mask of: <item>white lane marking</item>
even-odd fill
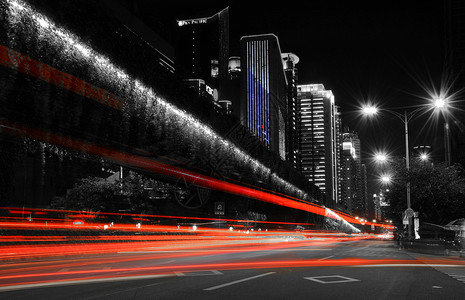
[[[209,291],[221,288],[239,283],[246,281],[251,280],[269,275],[276,273],[277,272],[270,272],[266,273],[250,277],[242,279],[227,283],[219,285],[204,289],[205,290]]]
[[[142,289],[144,288],[153,286],[161,284],[163,282],[158,282],[156,283],[150,284],[136,287],[128,289],[118,291],[110,293],[103,295],[90,298],[85,298],[88,300],[97,299],[108,296],[113,295],[120,293],[122,293],[134,290]]]
[[[199,276],[216,275],[222,275],[223,273],[219,271],[215,270],[208,270],[206,271],[194,271],[183,273],[185,272],[176,272],[174,273],[178,276]]]
[[[360,280],[343,276],[339,275],[329,275],[331,276],[327,276],[307,277],[303,277],[306,279],[314,281],[320,283],[324,284],[333,283],[343,283],[360,281]],[[324,279],[328,279],[329,278],[338,278],[343,280],[329,280],[325,281]]]
[[[334,257],[334,255],[330,255],[332,256],[329,256],[319,259],[319,261],[324,260],[329,258]]]
[[[151,275],[129,276],[109,278],[91,279],[76,280],[62,281],[42,283],[30,284],[22,284],[7,286],[0,287],[0,292],[18,290],[30,288],[47,287],[62,286],[66,285],[83,284],[89,284],[105,282],[125,281],[132,280],[148,279],[157,278],[171,277],[176,276],[173,274],[165,274],[161,275]]]
[[[353,249],[347,251],[345,252],[350,252],[357,251],[368,248],[371,246],[366,246],[364,247],[356,247]]]

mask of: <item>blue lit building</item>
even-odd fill
[[[285,122],[283,114],[286,110],[287,82],[283,67],[280,45],[277,37],[272,34],[265,34],[263,35],[246,36],[241,38],[240,46],[241,54],[241,93],[240,106],[238,110],[241,121],[246,127],[258,137],[267,148],[279,154],[282,159],[285,160]]]

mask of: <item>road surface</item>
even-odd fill
[[[373,240],[284,240],[260,244],[205,245],[201,247],[147,248],[96,255],[67,256],[4,262],[0,267],[0,299],[6,299],[465,299],[465,262],[457,257],[446,257],[415,253],[400,249],[393,241]]]

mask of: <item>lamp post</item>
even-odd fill
[[[405,142],[405,158],[407,174],[410,168],[409,145],[409,137],[408,124],[411,119],[420,111],[420,108],[412,111],[408,113],[405,110],[403,114],[394,111],[382,109],[383,112],[387,112],[395,116],[401,120],[404,124]],[[412,219],[413,215],[411,205],[411,185],[409,180],[407,180],[406,185],[406,192],[407,208],[405,212],[407,216],[408,220],[408,238],[411,239],[412,237]],[[375,115],[378,113],[378,109],[373,106],[367,106],[362,109],[364,114],[369,115]]]
[[[450,166],[451,162],[451,158],[450,139],[450,129],[448,119],[448,114],[447,109],[448,107],[447,98],[439,97],[434,100],[434,106],[442,112],[445,120],[444,129],[445,138],[444,136],[445,157],[445,161],[447,166]]]

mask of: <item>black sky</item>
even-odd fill
[[[430,82],[438,86],[442,77],[443,54],[442,27],[442,0],[426,1],[347,1],[321,0],[301,2],[291,1],[266,2],[212,1],[194,2],[166,1],[162,6],[158,1],[138,0],[139,8],[146,12],[148,18],[162,26],[167,40],[174,40],[175,19],[206,17],[228,6],[230,10],[230,37],[231,55],[239,55],[239,40],[241,36],[257,34],[273,33],[278,37],[282,52],[292,52],[299,56],[299,83],[322,83],[334,93],[337,105],[341,106],[343,122],[360,135],[363,151],[366,157],[376,149],[385,147],[397,155],[404,154],[403,123],[386,116],[376,122],[362,123],[356,108],[363,102],[370,100],[390,109],[421,104],[425,101],[417,96],[428,96],[417,81]],[[441,128],[429,129],[421,128],[425,121],[421,120],[410,123],[410,145],[421,144],[439,145],[432,147],[442,148]]]

